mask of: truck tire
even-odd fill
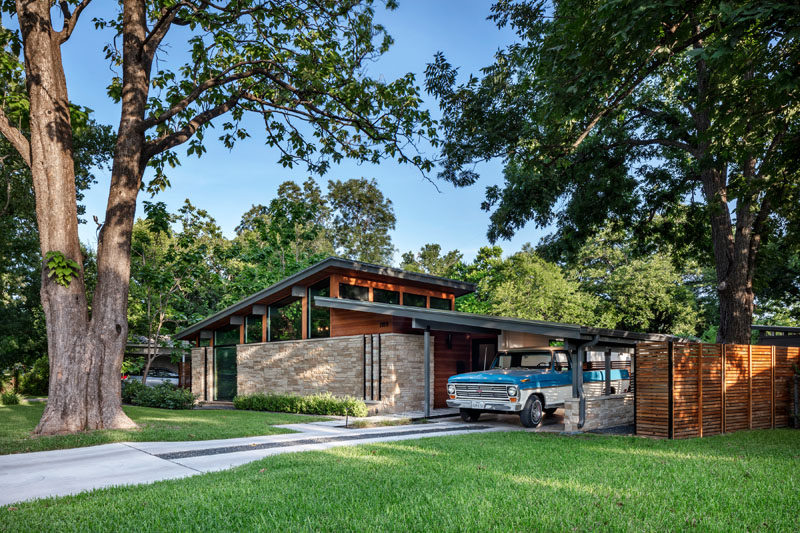
[[[520,420],[523,426],[529,428],[536,428],[541,424],[543,416],[543,407],[541,399],[537,394],[531,395],[522,411],[520,413]]]
[[[461,408],[460,411],[460,415],[463,421],[468,422],[477,422],[481,414],[480,410],[470,409],[465,409]]]

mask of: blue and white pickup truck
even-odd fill
[[[498,353],[489,370],[453,375],[448,380],[447,391],[448,395],[447,406],[459,408],[462,419],[471,422],[477,421],[482,412],[518,412],[523,426],[536,428],[541,422],[544,414],[550,415],[568,399],[572,397],[572,376],[569,353],[561,347],[542,347]],[[584,392],[588,396],[601,393],[602,387],[592,387],[591,383],[605,382],[605,371],[584,371]],[[610,376],[613,391],[625,392],[629,390],[630,382],[628,370],[613,369]]]

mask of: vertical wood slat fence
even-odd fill
[[[696,343],[661,342],[637,344],[635,356],[636,435],[670,438],[701,437],[747,429],[788,427],[792,401],[792,388],[793,364],[800,365],[800,348],[753,345],[727,345]]]

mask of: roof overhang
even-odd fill
[[[800,327],[784,326],[757,325],[756,325],[752,325],[750,329],[761,332],[778,332],[788,334],[800,335]]]
[[[485,333],[499,333],[503,331],[512,331],[565,339],[580,342],[594,340],[597,335],[599,345],[611,347],[616,346],[632,346],[639,342],[650,342],[676,340],[674,336],[657,334],[640,333],[542,321],[483,315],[451,311],[412,307],[390,304],[317,296],[313,302],[316,306],[360,312],[404,317],[412,319],[412,327],[425,330],[428,326],[431,330]]]

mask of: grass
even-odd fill
[[[11,531],[317,531],[570,531],[672,531],[679,530],[742,531],[749,530],[800,531],[800,430],[763,430],[692,440],[670,441],[600,435],[566,436],[520,432],[478,434],[356,446],[274,456],[228,471],[143,486],[115,488],[0,508],[0,524]]]
[[[273,425],[324,420],[328,418],[290,414],[220,410],[169,410],[128,406],[123,407],[125,411],[141,428],[137,430],[102,430],[69,435],[46,437],[32,437],[31,433],[38,422],[45,407],[45,402],[23,402],[15,406],[0,406],[0,454],[4,454],[70,448],[125,441],[183,441],[217,439],[284,433],[292,431]]]

